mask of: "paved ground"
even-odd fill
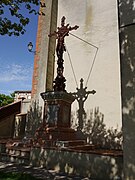
[[[90,180],[90,178],[77,176],[71,176],[63,173],[59,173],[53,170],[46,170],[45,168],[33,167],[24,165],[20,165],[13,163],[4,162],[0,162],[0,171],[9,172],[24,172],[28,174],[32,174],[32,176],[36,177],[43,180]]]

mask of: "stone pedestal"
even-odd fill
[[[41,95],[45,103],[44,120],[47,126],[50,127],[64,127],[69,128],[70,126],[71,107],[72,102],[76,99],[70,94],[65,92],[47,92],[45,93],[41,93]]]
[[[71,105],[74,100],[74,97],[70,94],[66,92],[44,92],[46,93],[41,93],[41,95],[45,103],[43,127],[39,128],[37,131],[39,136],[41,136],[42,133],[42,138],[45,140],[55,141],[60,140],[74,140],[76,139],[76,135],[75,130],[71,129],[71,124],[70,120],[71,114]]]

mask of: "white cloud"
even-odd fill
[[[17,81],[23,81],[30,80],[32,75],[32,67],[29,67],[16,64],[10,64],[12,65],[8,65],[5,67],[0,69],[0,82],[4,82]]]

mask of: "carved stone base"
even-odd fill
[[[62,128],[60,127],[70,128],[70,124],[71,110],[71,105],[72,103],[75,99],[72,95],[66,92],[60,91],[62,92],[52,92],[54,91],[50,92],[41,93],[41,95],[45,103],[44,114],[44,123],[50,127],[57,127],[55,126]]]
[[[37,145],[52,146],[56,146],[57,142],[63,141],[72,142],[70,141],[75,142],[79,145],[83,142],[83,143],[87,141],[86,140],[84,136],[78,136],[78,132],[73,129],[69,128],[59,127],[47,127],[43,126],[41,127],[36,131],[35,140],[35,144]]]
[[[76,134],[75,130],[74,130],[70,128],[66,128],[54,127],[48,127],[50,128],[46,128],[45,131],[39,130],[40,132],[37,131],[38,133],[42,133],[43,134],[42,138],[46,140],[54,140],[52,141],[60,140],[58,141],[65,140],[75,140],[76,138]]]
[[[47,92],[41,93],[41,95],[45,103],[44,114],[44,122],[42,126],[36,131],[35,142],[36,145],[56,146],[58,145],[56,145],[58,141],[76,141],[81,140],[79,141],[84,141],[85,137],[81,137],[79,133],[73,129],[71,127],[71,105],[72,103],[75,99],[71,94],[63,91],[53,91],[51,92]]]

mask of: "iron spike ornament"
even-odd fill
[[[63,64],[64,60],[63,59],[63,54],[65,50],[66,52],[66,49],[64,41],[66,36],[69,36],[69,32],[73,30],[76,30],[80,27],[76,25],[73,27],[69,26],[69,24],[65,25],[65,19],[66,19],[64,15],[61,20],[61,27],[59,27],[58,26],[57,31],[55,31],[48,36],[50,37],[55,36],[57,40],[56,52],[58,60],[57,61],[57,75],[54,81],[52,82],[54,83],[53,87],[54,91],[66,91],[65,88],[65,84],[66,80],[64,76],[63,75],[64,68]]]

